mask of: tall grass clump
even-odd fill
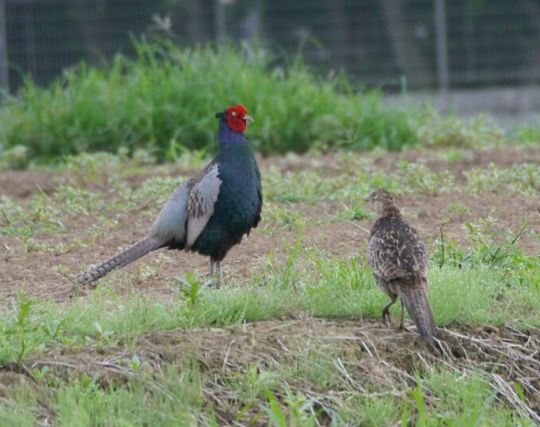
[[[0,155],[24,148],[27,159],[45,162],[67,155],[90,151],[116,151],[120,148],[133,152],[137,147],[149,150],[160,160],[171,160],[184,149],[214,149],[216,125],[213,113],[233,103],[244,103],[256,119],[247,133],[257,149],[266,154],[290,151],[303,152],[311,148],[324,149],[340,146],[353,149],[369,149],[375,147],[394,149],[416,142],[404,112],[382,111],[378,94],[374,92],[360,94],[352,88],[345,76],[329,79],[314,74],[298,57],[286,66],[272,65],[273,58],[262,50],[255,51],[231,46],[180,48],[168,41],[135,42],[136,55],[134,59],[119,55],[106,64],[98,66],[81,64],[66,72],[47,88],[39,87],[28,78],[17,97],[8,100],[0,108]]]

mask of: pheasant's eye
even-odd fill
[[[235,111],[234,111],[230,114],[234,117],[238,116],[237,115],[237,112]]]

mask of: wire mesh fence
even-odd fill
[[[301,50],[307,62],[323,73],[345,70],[359,83],[372,87],[382,87],[389,90],[476,87],[536,84],[540,79],[540,0],[297,0],[293,2],[289,0],[0,0],[0,84],[14,93],[27,75],[41,84],[47,84],[65,69],[81,61],[96,63],[119,52],[132,54],[132,38],[148,32],[158,23],[162,26],[170,26],[179,44],[188,45],[198,43],[227,41],[238,42],[251,40],[269,44],[276,51],[291,55]]]

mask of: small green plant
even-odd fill
[[[206,288],[210,286],[212,282],[216,278],[208,278],[206,281],[202,282],[199,277],[192,273],[188,273],[183,277],[180,280],[178,288],[178,292],[186,304],[189,310],[193,310],[198,304],[202,293]]]
[[[528,144],[536,144],[540,143],[540,123],[536,123],[532,125],[520,126],[515,129],[515,134],[517,142]]]
[[[505,139],[503,129],[490,122],[486,116],[477,116],[469,120],[465,120],[453,115],[440,115],[433,107],[428,105],[420,109],[416,114],[412,114],[410,121],[421,145],[440,147],[447,147],[476,148],[490,145],[501,144]]]
[[[455,150],[448,150],[446,153],[446,160],[449,164],[457,162],[461,160],[465,157],[463,150],[453,149]]]
[[[306,223],[306,218],[302,213],[288,207],[277,204],[271,204],[265,211],[265,230],[274,233],[278,230],[288,230],[303,229]]]
[[[419,192],[424,194],[435,195],[441,193],[448,192],[454,188],[455,181],[454,177],[450,172],[446,171],[438,173],[433,172],[425,165],[417,163],[410,163],[402,160],[399,164],[399,168],[408,190],[412,192]]]
[[[451,215],[456,216],[459,218],[463,218],[469,214],[469,209],[464,203],[457,201],[459,202],[452,202],[448,204],[447,209],[447,210]]]
[[[472,245],[473,250],[466,255],[464,261],[475,263],[481,263],[493,266],[502,266],[511,261],[513,254],[520,251],[515,246],[521,235],[527,229],[527,224],[524,224],[518,233],[514,234],[511,233],[504,238],[504,233],[498,232],[495,228],[496,220],[490,216],[488,217],[479,219],[477,223],[468,222],[465,225],[469,233],[468,237]],[[503,240],[495,238],[502,235]]]
[[[33,350],[36,344],[34,337],[39,331],[31,320],[31,308],[35,301],[20,293],[14,303],[14,310],[8,321],[4,323],[0,329],[0,364],[9,361],[18,364]]]
[[[318,424],[315,416],[306,410],[310,406],[305,397],[298,394],[293,394],[289,393],[285,402],[284,409],[274,394],[269,390],[265,388],[264,393],[268,402],[268,406],[263,406],[263,410],[267,413],[271,422],[274,427],[312,427]]]
[[[23,169],[28,163],[28,148],[23,145],[16,145],[8,149],[2,149],[2,145],[0,142],[0,170],[7,169]]]
[[[346,206],[344,212],[340,213],[340,217],[342,217],[348,220],[360,220],[373,217],[372,215],[366,208],[364,204],[357,203],[350,206]]]
[[[66,157],[64,163],[64,169],[70,174],[75,185],[86,187],[93,185],[98,185],[104,189],[109,188],[116,181],[120,178],[125,170],[125,163],[126,159],[125,154],[125,150],[121,150],[119,155],[114,155],[106,152],[94,153],[82,153],[75,156],[71,155]]]
[[[417,415],[417,426],[422,427],[426,427],[426,405],[422,386],[421,382],[417,377],[417,384],[415,389],[411,393],[416,405]]]
[[[467,179],[467,186],[468,190],[476,193],[485,192],[495,192],[493,193],[507,192],[525,195],[532,195],[540,190],[540,166],[535,164],[518,164],[508,168],[502,168],[494,164],[490,164],[487,168],[479,168],[465,171],[464,174]]]

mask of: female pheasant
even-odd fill
[[[368,261],[372,269],[376,282],[389,296],[391,300],[383,309],[382,314],[383,320],[386,324],[390,316],[389,311],[390,306],[400,297],[402,305],[401,327],[403,327],[403,303],[414,322],[421,337],[432,345],[435,332],[434,320],[427,296],[427,268],[428,262],[425,248],[416,230],[404,221],[398,208],[395,204],[392,196],[387,190],[378,189],[365,200],[376,204],[379,215],[372,228],[368,244]]]
[[[125,266],[152,251],[164,247],[195,252],[211,257],[210,274],[218,274],[218,285],[223,282],[220,265],[229,250],[235,245],[241,242],[243,236],[259,224],[263,204],[260,172],[247,138],[243,133],[252,119],[243,105],[234,105],[215,115],[219,120],[218,140],[219,144],[219,153],[203,170],[176,189],[161,211],[158,217],[145,237],[118,254],[83,274],[79,279],[79,283],[84,284],[90,283],[102,277],[111,270]]]

